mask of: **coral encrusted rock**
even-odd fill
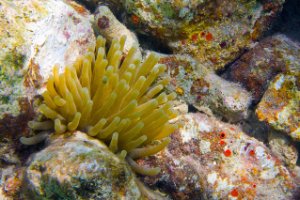
[[[164,42],[176,53],[186,53],[190,54],[207,67],[217,70],[223,68],[226,64],[235,60],[237,56],[241,54],[245,48],[248,48],[257,38],[261,37],[263,32],[268,29],[273,20],[281,10],[284,0],[263,1],[255,0],[250,0],[246,1],[240,0],[225,0],[221,1],[217,0],[188,0],[184,1],[172,0],[148,1],[144,0],[127,0],[122,2],[127,13],[127,22],[140,33],[152,35],[160,39]]]
[[[274,131],[270,131],[268,135],[268,143],[271,150],[274,155],[275,155],[288,166],[293,169],[296,165],[298,158],[298,151],[295,145],[291,140],[291,138],[286,135],[282,134],[279,132]]]
[[[289,135],[294,139],[300,141],[300,78],[300,71],[288,74],[279,74],[273,79],[258,106],[256,110],[256,114],[259,120],[264,121],[276,130],[282,131]]]
[[[247,91],[239,84],[228,81],[217,75],[212,71],[206,69],[203,65],[192,58],[190,56],[173,54],[174,55],[162,55],[159,62],[165,64],[168,68],[167,75],[171,77],[170,84],[166,87],[171,91],[175,91],[179,99],[181,99],[196,107],[209,107],[215,113],[231,121],[237,121],[246,118],[248,115],[248,108],[251,103],[251,94]]]
[[[52,200],[61,199],[131,199],[141,199],[141,194],[135,181],[134,175],[130,169],[126,164],[126,162],[115,155],[107,148],[105,144],[80,132],[76,132],[68,136],[64,135],[55,139],[43,150],[31,156],[31,158],[28,162],[28,166],[26,172],[26,182],[23,183],[26,188],[27,199],[48,199]]]
[[[152,187],[156,187],[171,194],[174,199],[263,199],[281,199],[292,200],[297,186],[300,182],[294,178],[295,174],[285,167],[283,163],[261,142],[253,138],[248,136],[237,126],[222,122],[215,118],[199,113],[184,115],[178,118],[184,126],[172,135],[172,140],[168,148],[154,156],[144,159],[138,161],[138,163],[148,166],[159,165],[163,171],[162,175],[153,177],[142,177],[143,182],[147,183]]]

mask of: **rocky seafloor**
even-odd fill
[[[300,199],[300,162],[298,158],[300,145],[300,0],[186,0],[180,1],[172,0],[32,0],[0,0],[0,200],[64,199],[193,199],[227,199],[290,200]],[[61,72],[96,43],[97,35],[102,35],[109,43],[126,35],[127,39],[124,45],[124,55],[133,45],[138,47],[137,53],[144,58],[152,52],[159,56],[158,62],[167,66],[167,71],[161,77],[170,77],[170,83],[166,87],[167,92],[177,92],[177,97],[173,107],[179,113],[175,121],[181,125],[172,135],[170,144],[157,154],[137,160],[139,166],[160,167],[160,173],[155,176],[147,176],[136,174],[125,161],[110,151],[105,144],[79,131],[51,138],[51,133],[47,133],[47,139],[37,144],[28,146],[21,143],[20,138],[35,135],[27,123],[39,115],[38,106],[42,100],[41,96],[54,65],[59,63]]]

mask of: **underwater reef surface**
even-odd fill
[[[253,138],[248,136],[238,127],[234,125],[222,122],[215,118],[199,113],[190,113],[185,115],[182,115],[177,119],[184,122],[184,126],[177,131],[172,136],[172,140],[168,148],[158,153],[154,157],[140,160],[141,164],[150,166],[157,165],[162,166],[162,176],[148,177],[143,177],[144,181],[152,186],[161,187],[171,191],[172,196],[176,199],[196,199],[200,197],[207,199],[224,199],[231,198],[262,199],[271,197],[275,199],[287,199],[292,198],[292,192],[297,186],[293,179],[294,174],[289,171],[279,159],[261,142]]]
[[[171,0],[33,0],[1,0],[0,5],[0,200],[51,199],[181,199],[275,199],[295,200],[300,198],[299,126],[300,122],[300,84],[299,80],[300,70],[300,12],[298,0],[223,0],[187,0],[183,1]],[[162,90],[147,90],[149,94],[176,93],[177,97],[169,105],[168,109],[177,111],[179,116],[169,122],[180,126],[170,136],[170,142],[165,149],[151,149],[149,155],[134,161],[124,152],[113,151],[109,144],[113,137],[104,138],[87,136],[91,127],[54,134],[53,123],[41,125],[42,132],[36,132],[29,121],[35,120],[42,121],[47,120],[39,107],[46,99],[44,93],[51,78],[54,65],[58,63],[57,72],[61,78],[67,66],[72,66],[78,58],[86,55],[96,44],[96,38],[100,35],[107,40],[105,46],[120,49],[120,64],[124,63],[133,46],[140,61],[135,60],[130,69],[134,73],[137,65],[151,55],[158,64],[167,67],[154,84],[169,80]],[[142,175],[136,172],[143,169],[155,169],[161,168],[156,176]],[[151,121],[148,125],[149,132],[162,128],[161,123]],[[19,138],[33,138],[33,145],[24,145],[24,140]],[[115,40],[121,40],[126,35],[122,48],[115,46]],[[70,106],[57,109],[57,113],[69,112]],[[148,116],[155,116],[153,111],[140,107]],[[59,83],[55,88],[61,92]],[[53,98],[59,105],[62,101]],[[105,84],[105,78],[98,81]],[[109,108],[108,115],[114,112]]]

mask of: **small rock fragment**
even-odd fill
[[[22,192],[22,184],[24,180],[24,169],[23,167],[21,168],[17,168],[6,177],[5,181],[2,188],[0,186],[0,191],[1,189],[3,190],[3,194],[7,197],[11,197],[14,199],[19,199],[17,198],[23,195],[19,194]]]

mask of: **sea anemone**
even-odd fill
[[[66,66],[64,72],[60,74],[58,65],[53,67],[53,74],[49,78],[46,87],[46,91],[42,94],[44,101],[39,107],[39,111],[49,120],[40,122],[36,121],[30,121],[29,126],[34,130],[44,130],[54,128],[55,132],[59,134],[79,130],[106,143],[110,150],[115,153],[126,159],[135,171],[142,174],[150,175],[154,175],[159,172],[159,168],[147,168],[141,167],[133,160],[143,157],[155,154],[164,148],[170,141],[169,135],[177,128],[177,124],[169,123],[169,120],[178,116],[172,109],[172,100],[176,97],[175,93],[167,94],[164,90],[165,85],[169,83],[169,78],[166,78],[158,80],[159,75],[163,73],[166,69],[165,65],[157,63],[159,59],[157,55],[152,53],[142,62],[137,53],[137,47],[132,47],[124,58],[123,53],[123,48],[126,38],[122,37],[119,41],[114,39],[107,53],[105,48],[106,40],[101,36],[97,38],[96,48],[92,48],[86,55],[78,58],[72,66]],[[28,143],[30,139],[23,138],[23,143]]]

